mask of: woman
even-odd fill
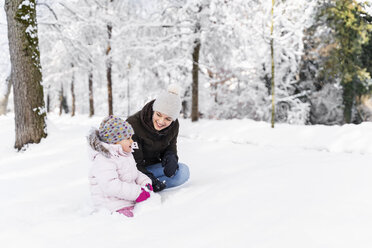
[[[184,164],[178,163],[177,146],[177,140],[179,128],[179,123],[177,119],[181,109],[181,100],[179,94],[179,88],[175,85],[170,85],[167,91],[159,95],[156,99],[149,102],[138,112],[126,119],[132,126],[135,133],[132,138],[138,144],[138,148],[134,150],[134,157],[137,164],[137,168],[151,179],[154,192],[157,192],[167,188],[178,186],[186,182],[189,177],[189,168]]]

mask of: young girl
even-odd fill
[[[136,164],[132,154],[132,135],[135,133],[129,123],[115,116],[112,115],[105,118],[100,125],[99,129],[92,129],[89,134],[88,140],[91,151],[90,155],[92,162],[89,178],[92,198],[94,204],[97,209],[103,207],[113,212],[118,212],[128,217],[133,217],[133,211],[135,203],[143,201],[150,197],[149,192],[153,190],[150,179],[136,168]]]

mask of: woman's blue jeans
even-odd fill
[[[166,188],[170,188],[178,186],[183,184],[189,179],[190,175],[189,169],[188,166],[182,163],[178,163],[179,167],[179,168],[174,176],[170,178],[164,175],[164,168],[161,163],[159,163],[145,167],[149,171],[162,182],[165,181],[166,185]]]

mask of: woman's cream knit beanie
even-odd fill
[[[170,86],[169,84],[167,91],[162,92],[156,99],[153,105],[153,110],[164,114],[169,116],[170,117],[174,120],[176,120],[180,114],[181,108],[180,88],[178,85],[172,84]]]

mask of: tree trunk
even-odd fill
[[[8,78],[7,78],[4,86],[5,88],[3,92],[4,92],[4,95],[0,96],[0,115],[5,115],[7,113],[7,109],[8,101],[11,89],[12,84],[11,75],[9,75]]]
[[[271,55],[271,85],[272,105],[272,110],[271,123],[271,127],[274,128],[275,122],[275,70],[274,51],[274,39],[273,35],[274,27],[274,20],[273,16],[275,0],[272,0],[271,19],[271,37],[270,41]]]
[[[74,80],[75,82],[74,72],[73,67],[74,69],[74,64],[71,64],[72,68],[72,74],[71,89],[72,103],[71,107],[72,106],[71,112],[71,116],[75,116],[75,112],[76,108],[75,103],[76,101],[74,87]]]
[[[113,115],[113,106],[112,87],[112,63],[111,56],[110,51],[111,53],[111,48],[110,41],[112,33],[112,27],[109,23],[109,25],[107,25],[108,37],[108,46],[106,51],[107,59],[107,79],[108,97],[108,109],[109,115]]]
[[[51,112],[50,111],[50,96],[48,92],[47,97],[47,113]]]
[[[182,103],[181,114],[182,114],[184,119],[186,119],[188,117],[189,113],[189,108],[187,99],[191,94],[191,88],[189,85],[189,88],[188,86],[184,92]]]
[[[61,89],[59,99],[60,102],[59,107],[60,111],[59,109],[59,113],[60,117],[62,115],[63,105],[63,85],[61,85]]]
[[[63,85],[61,85],[60,98],[60,110],[59,115],[62,115],[62,112],[68,113],[69,111],[66,98],[64,94],[64,92]]]
[[[355,102],[356,95],[355,90],[355,81],[350,81],[352,82],[346,83],[344,84],[343,89],[343,94],[344,114],[344,123],[348,123],[347,124],[351,123],[353,119],[353,115],[352,115]]]
[[[89,85],[89,115],[91,118],[94,114],[94,103],[93,99],[94,101],[93,94],[93,72],[91,71],[90,70],[88,78],[89,77],[88,81]]]
[[[127,80],[127,115],[129,118],[130,114],[130,99],[131,101],[130,96],[130,80]],[[130,64],[128,64],[129,70],[130,68]]]
[[[36,15],[36,5],[35,0],[23,1],[25,0],[5,0],[5,9],[7,16],[10,57],[12,67],[11,72],[12,78],[14,99],[15,121],[16,136],[15,147],[19,150],[23,148],[26,144],[33,143],[39,143],[41,139],[47,137],[45,118],[46,118],[45,107],[43,96],[43,88],[41,84],[42,78],[40,60],[40,55],[38,45],[38,39]]]
[[[194,42],[194,48],[192,56],[193,57],[192,78],[192,102],[191,119],[194,123],[194,121],[198,121],[199,117],[198,102],[198,82],[199,62],[199,56],[201,44],[199,37]],[[196,28],[195,33],[199,33],[200,31],[200,23],[199,25],[198,23]]]

